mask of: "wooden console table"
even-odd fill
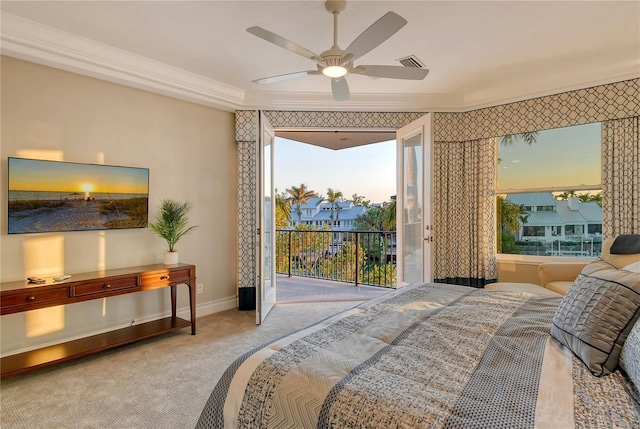
[[[161,319],[26,352],[5,357],[0,360],[1,377],[11,376],[31,370],[95,353],[190,326],[192,335],[196,334],[196,266],[187,264],[167,265],[158,264],[152,265],[76,274],[64,281],[54,282],[52,278],[46,278],[45,284],[31,284],[26,281],[0,283],[0,315],[10,314],[43,308],[161,288],[171,287],[171,317]],[[188,286],[190,301],[190,321],[176,317],[177,285],[184,284]]]

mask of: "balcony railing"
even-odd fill
[[[345,282],[360,285],[372,285],[392,288],[396,288],[396,233],[375,231],[316,231],[276,230],[276,272],[282,274]]]

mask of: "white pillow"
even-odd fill
[[[633,272],[638,273],[640,273],[640,261],[638,261],[630,264],[620,269]]]

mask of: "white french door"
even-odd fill
[[[259,120],[259,173],[258,212],[257,216],[258,222],[257,258],[256,265],[259,269],[256,281],[256,323],[261,324],[275,304],[276,296],[275,253],[275,197],[273,171],[275,133],[264,114],[260,111]]]
[[[397,212],[397,287],[413,283],[433,281],[431,265],[432,258],[431,245],[432,217],[432,154],[432,117],[430,113],[426,115],[396,131],[397,148],[397,198],[396,202]]]

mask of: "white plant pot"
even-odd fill
[[[179,259],[179,255],[177,251],[173,251],[173,252],[168,251],[164,253],[164,264],[167,265],[173,265],[177,264]]]

